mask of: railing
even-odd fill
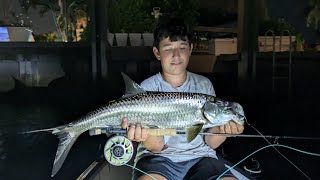
[[[279,44],[279,52],[282,52],[282,38],[284,34],[287,34],[289,37],[289,51],[288,49],[289,54],[288,63],[286,64],[278,64],[277,60],[276,59],[276,41],[275,34],[273,30],[269,30],[265,33],[264,40],[264,52],[268,51],[267,50],[267,38],[270,33],[271,35],[273,40],[272,43],[272,92],[275,92],[276,90],[276,82],[277,80],[288,79],[288,95],[292,94],[291,93],[292,85],[292,47],[293,45],[292,36],[289,30],[285,30],[281,31],[280,35]],[[278,67],[288,66],[288,70],[287,75],[284,75],[280,76],[276,73],[278,73]]]

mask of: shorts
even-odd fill
[[[217,159],[209,157],[204,157],[193,159],[188,161],[178,162],[176,163],[165,157],[154,155],[150,155],[152,156],[147,156],[140,159],[136,165],[136,169],[134,169],[132,175],[132,179],[135,180],[141,176],[146,174],[142,173],[144,172],[148,174],[157,174],[162,176],[169,180],[212,180],[217,178],[228,169],[224,164],[223,161],[220,161]],[[221,177],[236,177],[230,172],[228,172]],[[143,172],[138,171],[142,170]]]

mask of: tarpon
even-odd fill
[[[164,92],[151,92],[143,90],[139,85],[132,80],[126,75],[122,73],[125,83],[126,90],[124,96],[117,100],[111,101],[106,105],[90,113],[76,121],[71,122],[71,123],[53,128],[33,131],[29,132],[49,131],[53,134],[58,136],[59,140],[59,145],[56,153],[51,176],[53,177],[61,167],[69,151],[76,140],[82,133],[91,129],[107,127],[117,128],[121,128],[121,120],[127,116],[129,124],[140,123],[143,127],[150,128],[174,128],[186,131],[188,142],[192,141],[198,134],[202,128],[212,127],[224,124],[231,120],[241,125],[244,125],[244,113],[240,104],[221,100],[213,96],[199,93]]]

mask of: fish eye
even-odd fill
[[[217,98],[213,97],[210,97],[210,99],[208,101],[212,103],[215,103]]]

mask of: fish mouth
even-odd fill
[[[236,118],[232,120],[234,121],[238,124],[240,125],[244,125],[245,121],[245,117],[246,118],[244,114],[242,113],[244,112],[240,112],[239,114],[239,112],[235,114],[236,116]]]
[[[238,115],[238,118],[240,123],[239,124],[243,125],[245,120],[245,116],[243,115]]]
[[[231,103],[229,107],[229,111],[234,117],[233,121],[240,125],[244,125],[245,118],[246,118],[244,114],[244,112],[242,106],[238,103],[235,102]]]
[[[242,106],[238,103],[234,102],[233,104],[232,102],[231,108],[233,112],[239,116],[244,118],[245,117],[244,112]]]

